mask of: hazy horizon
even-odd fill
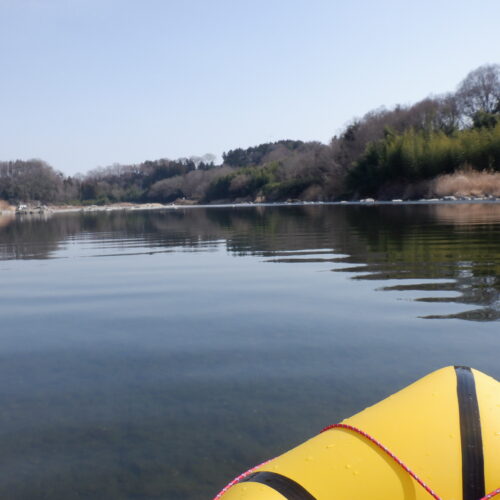
[[[394,1],[340,3],[323,0],[282,2],[257,0],[249,4],[218,0],[208,3],[200,0],[138,3],[130,0],[16,0],[0,0],[0,59],[5,75],[0,84],[4,117],[1,123],[0,160],[40,158],[68,175],[115,163],[138,163],[149,159],[185,157],[213,152],[219,159],[223,151],[283,139],[328,141],[350,120],[380,106],[412,103],[427,96],[454,90],[468,72],[483,64],[498,62],[498,33],[499,3],[487,0],[476,6],[464,1],[403,3]]]

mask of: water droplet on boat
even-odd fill
[[[350,464],[346,464],[345,466],[347,469],[351,469],[352,466]]]

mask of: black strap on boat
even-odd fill
[[[317,500],[308,491],[299,484],[286,476],[272,472],[264,471],[256,472],[242,479],[240,482],[257,482],[265,485],[275,490],[288,500]]]
[[[485,496],[484,461],[480,417],[474,375],[469,367],[456,366],[455,370],[457,378],[457,389],[461,439],[462,461],[462,474],[463,500],[476,500]]]

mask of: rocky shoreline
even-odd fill
[[[119,203],[104,205],[79,206],[61,205],[54,205],[31,207],[24,205],[22,208],[4,205],[0,208],[0,215],[36,215],[64,213],[97,213],[117,211],[171,210],[201,207],[222,207],[229,208],[261,206],[306,206],[329,205],[388,205],[443,204],[465,204],[488,203],[500,203],[500,197],[489,196],[467,197],[446,196],[441,198],[424,198],[416,200],[393,199],[389,200],[379,200],[368,198],[357,200],[325,201],[312,201],[290,200],[282,202],[239,202],[225,201],[206,205],[187,200],[180,203],[163,204],[159,203],[145,203],[141,204],[127,203]]]

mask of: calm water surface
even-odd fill
[[[208,499],[235,474],[298,443],[326,426],[357,412],[430,371],[449,364],[468,364],[500,379],[499,349],[500,345],[500,204],[470,205],[384,206],[329,206],[189,209],[147,212],[54,215],[49,218],[0,218],[0,499]]]

